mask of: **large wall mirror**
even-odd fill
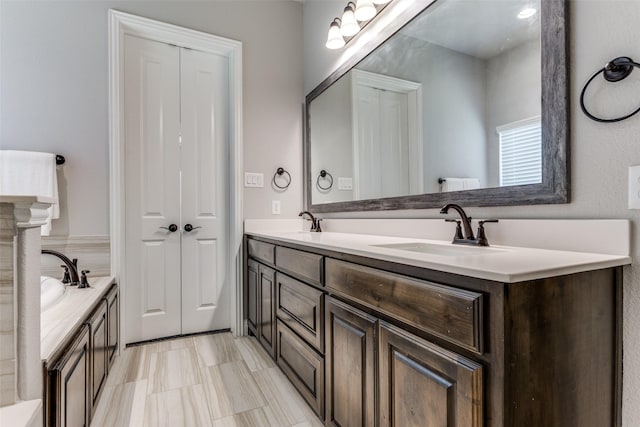
[[[568,107],[566,7],[565,0],[434,0],[392,35],[382,35],[374,50],[345,64],[310,93],[306,100],[306,199],[309,210],[320,212],[431,208],[452,201],[468,206],[484,206],[565,203],[569,201],[568,150]]]

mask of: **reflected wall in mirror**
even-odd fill
[[[311,208],[319,212],[434,207],[446,200],[453,199],[472,205],[491,205],[568,202],[566,122],[566,50],[563,0],[515,0],[437,0],[353,67],[339,75],[333,75],[307,96],[307,200]],[[330,187],[318,176],[321,170],[329,172],[335,182]],[[522,16],[524,9],[530,9],[529,15]]]

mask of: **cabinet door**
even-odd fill
[[[319,417],[322,417],[324,406],[324,398],[325,394],[324,381],[325,376],[324,367],[324,359],[305,342],[300,338],[283,323],[278,320],[277,337],[277,363],[288,378]]]
[[[48,421],[48,426],[57,426],[74,427],[89,426],[91,405],[90,386],[90,327],[85,324],[81,328],[72,344],[48,373],[49,377],[49,394],[47,398],[47,404],[49,408]]]
[[[90,335],[91,373],[90,375],[91,411],[92,416],[99,395],[105,382],[107,373],[108,353],[107,349],[108,343],[107,302],[103,299],[94,312],[89,318],[88,323],[90,327]]]
[[[375,370],[376,348],[376,318],[331,298],[327,297],[327,301],[325,309],[327,313],[325,330],[326,338],[326,351],[325,355],[327,364],[326,387],[327,392],[326,407],[326,419],[329,426],[354,427],[358,426],[367,427],[375,425]]]
[[[118,288],[116,284],[110,291],[106,298],[108,306],[108,330],[107,345],[108,371],[111,367],[111,366],[115,360],[115,357],[118,353],[119,331],[119,307]]]
[[[482,367],[477,363],[381,321],[379,337],[379,359],[380,427],[394,426],[411,427],[478,427],[483,425],[483,400]]]
[[[256,337],[258,336],[259,296],[259,280],[258,263],[252,260],[248,260],[247,265],[247,320],[248,328]]]
[[[259,264],[259,298],[260,302],[259,317],[259,324],[258,331],[259,341],[272,357],[275,357],[276,332],[275,313],[275,270]]]

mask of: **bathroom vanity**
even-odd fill
[[[108,374],[118,352],[119,318],[118,286],[112,277],[90,279],[91,287],[84,289],[70,288],[60,302],[42,313],[41,345],[41,356],[43,364],[44,384],[44,426],[88,426],[107,378]]]
[[[621,378],[621,266],[631,261],[625,256],[507,247],[476,248],[456,247],[445,242],[340,233],[251,232],[245,236],[245,310],[248,327],[326,426],[582,426],[619,426]]]

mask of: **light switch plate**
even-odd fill
[[[247,187],[255,187],[257,188],[264,187],[264,174],[260,173],[255,173],[245,172],[244,186]]]
[[[629,209],[640,209],[640,165],[639,165],[629,167],[628,182],[628,200]]]
[[[339,177],[338,180],[338,190],[352,190],[353,188],[353,181],[351,177]]]
[[[280,215],[281,213],[281,204],[279,200],[272,200],[272,214],[275,215]]]

